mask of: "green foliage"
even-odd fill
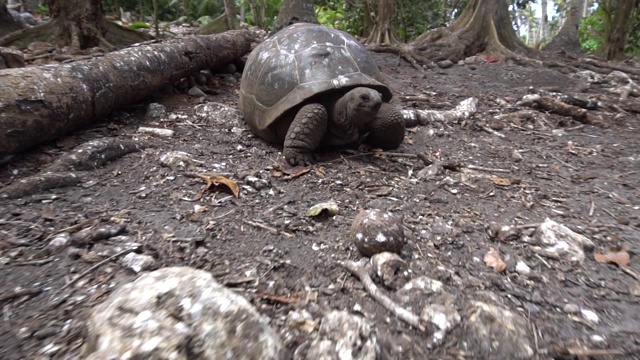
[[[633,23],[632,28],[627,40],[627,46],[625,50],[626,53],[640,58],[640,10],[636,9],[636,16],[632,18]]]
[[[316,16],[320,24],[348,32],[354,35],[363,35],[363,8],[362,4],[357,4],[363,1],[316,1],[315,12],[316,10]]]
[[[408,0],[395,0],[394,26],[401,40],[407,42],[412,40],[428,30],[439,27],[445,26],[450,19],[447,19],[447,13],[441,0],[426,0],[422,1]]]
[[[281,0],[267,0],[262,3],[266,5],[265,14],[265,23],[262,27],[268,30],[272,29],[275,23],[281,3]],[[257,25],[254,19],[251,9],[249,0],[237,0],[236,2],[239,7],[245,9],[244,19],[240,20],[252,25]],[[261,11],[259,8],[255,10]]]
[[[604,18],[605,14],[601,8],[598,9],[582,20],[579,29],[579,38],[582,50],[586,52],[593,52],[602,46],[604,39]]]
[[[160,21],[171,21],[185,15],[192,19],[197,19],[203,16],[209,15],[214,17],[221,14],[224,10],[223,0],[189,0],[185,2],[184,0],[157,0],[158,4],[158,17]],[[153,15],[153,4],[152,0],[119,0],[120,7],[125,11],[138,14],[137,18],[143,21],[147,20],[140,16],[141,10],[144,18]],[[114,0],[103,0],[103,7],[106,12],[116,12]],[[183,8],[184,4],[188,4],[188,8]]]
[[[127,27],[130,29],[135,29],[133,30],[142,29],[150,29],[151,27],[148,23],[140,22],[133,22]]]

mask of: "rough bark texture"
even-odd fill
[[[369,6],[371,8],[376,8],[375,18],[373,22],[373,27],[366,41],[367,44],[378,45],[387,45],[400,43],[393,28],[392,22],[394,10],[394,4],[393,0],[383,0],[377,1],[377,7],[375,6],[374,1],[368,0]]]
[[[225,10],[225,14],[227,21],[227,25],[229,29],[233,29],[237,28],[237,14],[235,2],[234,0],[225,0],[224,2]]]
[[[558,33],[543,49],[544,51],[553,52],[565,51],[565,52],[578,55],[582,53],[579,38],[579,25],[581,18],[581,8],[582,10],[584,0],[572,0],[568,12],[567,17],[562,27]]]
[[[450,27],[436,29],[426,33],[414,40],[411,44],[423,56],[435,61],[446,60],[456,61],[481,52],[504,59],[508,58],[515,59],[520,58],[517,53],[532,55],[534,51],[527,47],[517,36],[512,26],[508,11],[508,5],[506,0],[470,0],[467,6],[459,17]]]
[[[289,25],[301,22],[314,23],[318,23],[315,13],[313,4],[313,0],[283,0],[280,9],[273,32],[274,33]]]
[[[163,84],[176,81],[200,70],[223,66],[249,52],[252,38],[250,31],[238,30],[218,35],[189,37],[158,44],[146,45],[123,50],[92,60],[56,66],[47,66],[10,69],[0,72],[0,159],[43,142],[52,140],[76,128],[97,121],[115,109],[140,100],[150,95]]]
[[[625,1],[617,1],[611,26],[606,37],[605,42],[599,52],[603,56],[609,60],[619,60],[623,58],[628,35],[631,29],[632,22],[631,20],[633,15],[640,13],[638,9],[640,6],[640,0],[627,0]]]
[[[109,51],[117,49],[133,43],[151,40],[152,36],[142,33],[127,29],[107,20],[103,16],[102,7],[99,0],[46,0],[45,4],[49,7],[51,14],[51,20],[43,24],[8,35],[0,39],[0,46],[10,46],[25,47],[30,43],[36,41],[44,41],[63,46],[69,46],[79,49],[84,49],[98,46]]]

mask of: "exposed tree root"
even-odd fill
[[[0,46],[14,46],[18,48],[25,48],[31,43],[38,41],[48,42],[54,44],[60,42],[59,33],[60,35],[62,21],[55,18],[49,21],[31,28],[24,29],[20,31],[12,33],[0,38]],[[104,32],[100,31],[97,27],[93,29],[94,32],[99,33],[100,47],[106,51],[112,51],[132,44],[154,39],[151,35],[125,28],[107,19],[103,19],[102,24]],[[69,40],[68,45],[82,50],[80,30],[76,28],[72,30],[70,34],[64,34]]]
[[[89,176],[87,171],[75,172],[79,170],[93,170],[109,162],[132,152],[138,152],[150,146],[146,143],[141,141],[115,138],[111,139],[100,139],[87,142],[77,147],[72,151],[63,155],[48,167],[37,174],[26,178],[2,188],[0,198],[17,198],[42,192],[51,189],[78,185],[85,178]]]

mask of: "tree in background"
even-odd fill
[[[448,60],[455,62],[466,57],[482,52],[503,59],[522,59],[521,55],[530,55],[534,52],[527,47],[517,35],[512,25],[508,10],[509,5],[506,0],[469,0],[467,5],[459,16],[449,27],[432,30],[420,36],[410,44],[419,55],[435,61]]]
[[[392,21],[394,14],[394,0],[381,0],[375,1],[371,0],[367,0],[367,9],[374,10],[376,11],[365,11],[365,17],[370,17],[371,18],[369,22],[372,26],[366,39],[365,43],[376,45],[387,45],[400,43],[397,37]]]
[[[78,50],[97,47],[110,51],[135,43],[151,39],[149,35],[122,27],[104,18],[101,0],[44,0],[44,4],[49,8],[51,19],[45,23],[7,35],[0,39],[0,46],[12,46],[25,47],[29,44],[36,41],[44,41],[61,46],[68,46]]]
[[[0,0],[0,37],[22,29],[25,27],[25,24],[19,19],[14,18],[7,8],[6,0]]]
[[[563,24],[560,30],[552,40],[545,46],[543,50],[549,52],[557,52],[562,51],[573,54],[582,54],[579,38],[579,27],[582,16],[582,11],[584,7],[584,0],[571,0],[567,14]]]
[[[627,0],[623,1],[609,0],[600,0],[599,5],[603,10],[605,15],[604,20],[604,41],[597,53],[609,60],[619,60],[624,57],[627,40],[634,25],[634,19],[637,23],[640,12],[640,0]]]

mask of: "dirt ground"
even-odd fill
[[[554,346],[588,350],[607,349],[603,355],[582,357],[598,359],[640,359],[640,287],[634,276],[640,271],[636,256],[640,251],[640,114],[606,117],[611,127],[584,125],[567,117],[539,112],[534,119],[505,116],[524,108],[515,104],[531,87],[547,88],[583,98],[596,99],[605,91],[548,69],[497,63],[469,65],[419,72],[393,55],[374,54],[395,95],[394,103],[406,108],[449,110],[468,97],[478,98],[478,112],[462,122],[429,124],[408,130],[402,147],[386,155],[339,149],[322,151],[319,162],[306,173],[291,177],[281,171],[281,148],[256,139],[243,123],[197,120],[193,107],[208,100],[237,108],[239,75],[216,75],[206,99],[179,95],[154,99],[114,113],[107,121],[16,157],[0,168],[0,184],[7,186],[38,171],[75,146],[99,138],[144,139],[153,146],[130,154],[86,173],[78,186],[54,189],[12,200],[0,199],[0,359],[75,358],[85,336],[86,310],[103,301],[115,288],[138,277],[115,256],[126,242],[142,244],[140,252],[155,258],[154,268],[181,265],[209,270],[217,280],[247,297],[281,334],[286,332],[284,319],[289,310],[306,309],[317,318],[330,309],[356,310],[374,323],[392,359],[475,359],[453,335],[435,350],[423,349],[424,335],[396,318],[367,295],[359,281],[335,262],[361,258],[348,233],[353,219],[360,209],[378,208],[403,215],[408,244],[401,255],[415,275],[429,275],[453,287],[456,296],[471,298],[479,291],[493,292],[512,310],[526,317],[535,336],[536,358],[548,359]],[[489,236],[496,227],[519,224],[525,233],[548,217],[591,239],[602,253],[619,246],[631,256],[628,268],[597,262],[590,251],[582,264],[546,258],[534,253],[524,235],[504,238]],[[51,251],[51,240],[62,231],[72,234],[100,227],[116,228],[114,233]],[[223,190],[203,192],[204,182],[196,173],[217,173],[241,185],[238,199]],[[169,151],[184,151],[200,163],[183,171],[161,166],[161,157]],[[338,204],[339,215],[310,218],[304,215],[309,206],[332,199]],[[490,247],[497,249],[508,267],[501,273],[485,265],[483,258]],[[446,167],[426,177],[419,172],[427,166],[418,154],[444,164],[460,164],[459,168]],[[165,104],[169,115],[160,121],[144,117],[149,102]],[[140,126],[174,129],[172,138],[138,133]],[[518,259],[528,264],[532,273],[525,277],[513,269]],[[288,357],[305,338],[289,338],[286,343]],[[586,320],[579,309],[593,310],[600,321]],[[482,129],[496,129],[503,137]]]

